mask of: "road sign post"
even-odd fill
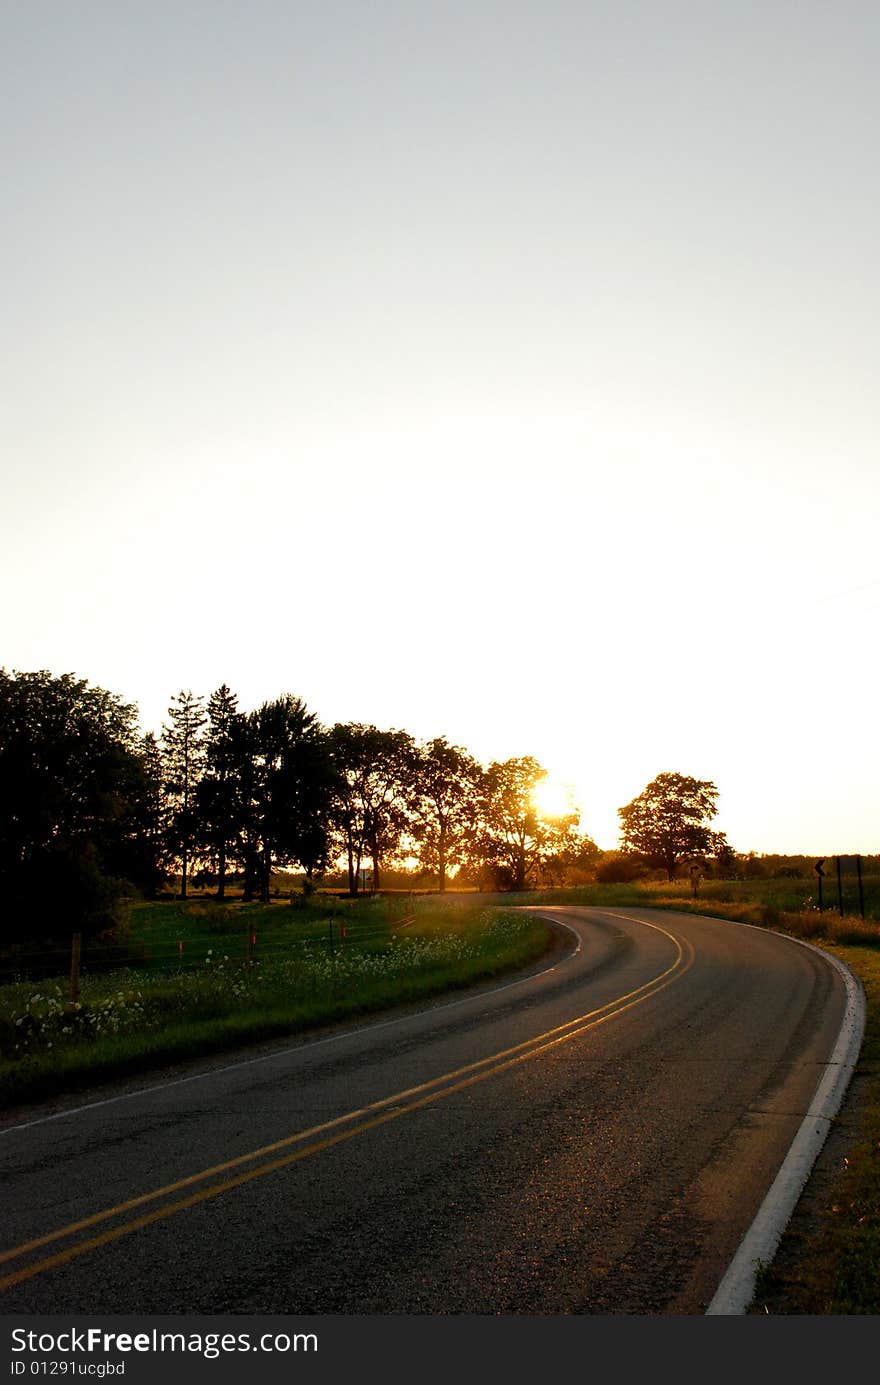
[[[817,876],[818,890],[818,906],[820,913],[823,912],[823,878],[825,873],[824,868],[824,857],[815,863],[814,870]]]

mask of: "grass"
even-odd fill
[[[301,1031],[311,1026],[420,998],[528,963],[547,948],[546,929],[531,916],[482,907],[466,896],[345,900],[318,897],[299,909],[287,903],[248,906],[197,901],[136,906],[123,944],[87,956],[79,1017],[72,1024],[65,977],[0,986],[0,1098],[7,1102],[28,1100],[176,1060]],[[864,880],[866,919],[839,911],[827,881],[825,913],[815,908],[815,880],[702,881],[697,899],[682,882],[594,886],[508,896],[509,904],[571,903],[603,907],[649,907],[707,914],[786,932],[824,947],[846,962],[864,984],[868,1023],[857,1076],[859,1095],[851,1142],[821,1187],[813,1180],[801,1203],[812,1207],[809,1217],[796,1215],[773,1263],[761,1271],[752,1312],[782,1314],[877,1314],[880,1302],[880,878]],[[248,964],[249,938],[256,935],[255,962]],[[33,1032],[26,1053],[21,1049],[25,1027]]]
[[[141,905],[133,913],[126,946],[130,955],[127,966],[112,965],[98,949],[84,969],[78,1001],[71,1000],[68,977],[21,979],[0,987],[0,1100],[5,1106],[91,1086],[102,1080],[286,1035],[426,997],[522,966],[539,957],[550,945],[547,926],[530,916],[505,910],[455,906],[428,899],[415,902],[364,900],[346,910],[322,901],[301,910],[284,905],[220,908],[172,904]]]
[[[855,1135],[813,1201],[819,1204],[802,1232],[795,1217],[773,1263],[759,1274],[752,1311],[761,1313],[821,1315],[873,1315],[880,1312],[880,952],[879,948],[827,946],[862,979],[867,1001],[866,1032],[855,1081],[862,1089],[855,1119]]]
[[[518,896],[525,903],[550,898],[557,903],[576,903],[598,907],[654,907],[690,910],[774,926],[782,914],[802,916],[800,927],[809,928],[813,936],[829,936],[843,926],[849,930],[862,922],[858,914],[858,894],[855,878],[845,878],[843,890],[843,914],[838,910],[836,884],[826,877],[824,891],[824,913],[817,909],[816,877],[810,880],[796,878],[740,880],[735,881],[701,880],[696,898],[687,880],[637,882],[629,884],[594,884],[571,889],[554,890],[550,895],[539,892]],[[880,924],[880,876],[866,876],[863,881],[866,937],[880,937],[880,930],[869,926]]]

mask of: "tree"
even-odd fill
[[[46,671],[23,673],[0,671],[0,892],[7,935],[53,937],[71,932],[96,933],[115,926],[123,884],[117,872],[127,853],[135,810],[144,782],[135,707],[69,673],[56,677]]]
[[[165,770],[165,789],[170,801],[168,829],[170,845],[181,862],[181,900],[186,898],[189,865],[197,837],[197,818],[195,810],[195,793],[204,761],[204,746],[201,733],[207,719],[201,697],[195,697],[191,691],[180,691],[167,711],[172,723],[163,725],[162,742]]]
[[[541,873],[551,887],[557,886],[583,884],[592,881],[600,855],[600,851],[595,841],[586,834],[580,834],[572,827],[571,831],[559,845],[543,854],[541,861]]]
[[[718,878],[730,880],[736,879],[738,864],[737,854],[727,841],[725,835],[721,833],[715,833],[714,870]]]
[[[717,814],[718,790],[714,783],[675,773],[661,773],[631,802],[617,810],[621,820],[621,846],[624,851],[639,854],[650,864],[665,869],[669,881],[674,879],[676,867],[683,859],[715,853],[725,842],[724,834],[714,832],[708,824]]]
[[[316,725],[312,734],[301,737],[286,758],[281,770],[278,783],[283,810],[284,830],[279,840],[288,853],[287,860],[301,866],[305,874],[304,892],[311,893],[317,880],[327,869],[331,849],[333,808],[336,798],[336,778],[326,731]]]
[[[476,821],[476,791],[481,772],[479,764],[467,751],[448,742],[445,737],[439,737],[415,749],[413,758],[412,799],[413,816],[412,833],[418,846],[420,863],[424,868],[437,873],[440,893],[446,890],[447,869],[463,861],[474,833]]]
[[[351,723],[334,725],[330,733],[330,752],[336,773],[337,795],[335,814],[340,849],[346,854],[350,895],[358,894],[358,878],[363,857],[370,856],[373,867],[373,888],[380,889],[381,864],[398,853],[403,834],[409,824],[414,756],[414,739],[406,732],[393,730],[383,731],[373,726]]]
[[[366,848],[362,784],[368,775],[370,760],[364,726],[338,723],[330,729],[329,738],[330,753],[335,772],[336,794],[333,811],[333,821],[339,850],[345,854],[347,867],[349,894],[354,897],[358,895],[361,864]]]
[[[224,899],[228,859],[234,855],[242,818],[242,760],[247,751],[243,727],[244,717],[238,710],[236,697],[224,682],[210,697],[207,706],[207,728],[204,744],[204,772],[195,789],[195,803],[199,841],[216,873],[218,899]]]
[[[130,832],[121,847],[117,862],[117,872],[137,886],[147,899],[155,899],[168,877],[169,854],[167,841],[165,803],[163,793],[163,766],[161,750],[154,733],[147,733],[142,738],[140,746],[141,780],[130,814]]]
[[[268,903],[273,864],[300,864],[309,878],[323,868],[327,855],[335,779],[324,731],[300,699],[288,694],[262,705],[247,719],[250,757],[246,879],[257,861],[260,897]]]
[[[527,756],[491,763],[482,776],[478,793],[481,827],[474,844],[481,864],[493,868],[498,882],[515,891],[523,891],[537,874],[543,859],[564,850],[575,831],[578,816],[575,812],[553,815],[538,808],[536,801],[536,790],[548,773],[534,757]]]

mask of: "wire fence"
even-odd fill
[[[391,940],[399,930],[409,927],[415,920],[414,914],[386,923],[369,922],[363,925],[345,918],[329,918],[322,932],[315,931],[307,937],[295,938],[264,935],[251,924],[245,931],[225,932],[181,933],[175,943],[164,939],[154,944],[141,940],[125,945],[103,945],[89,942],[74,933],[70,945],[15,951],[0,957],[0,985],[70,976],[73,990],[79,975],[104,974],[122,970],[143,971],[195,971],[220,960],[251,964],[261,961],[285,960],[316,950],[334,950],[338,948],[372,949]]]

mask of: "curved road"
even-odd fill
[[[840,978],[819,955],[772,933],[692,915],[569,907],[538,911],[564,930],[565,947],[552,966],[410,1013],[369,1022],[275,1051],[152,1080],[90,1104],[24,1113],[0,1129],[5,1191],[0,1310],[5,1313],[268,1313],[703,1314],[804,1116],[840,1029],[845,994]]]

